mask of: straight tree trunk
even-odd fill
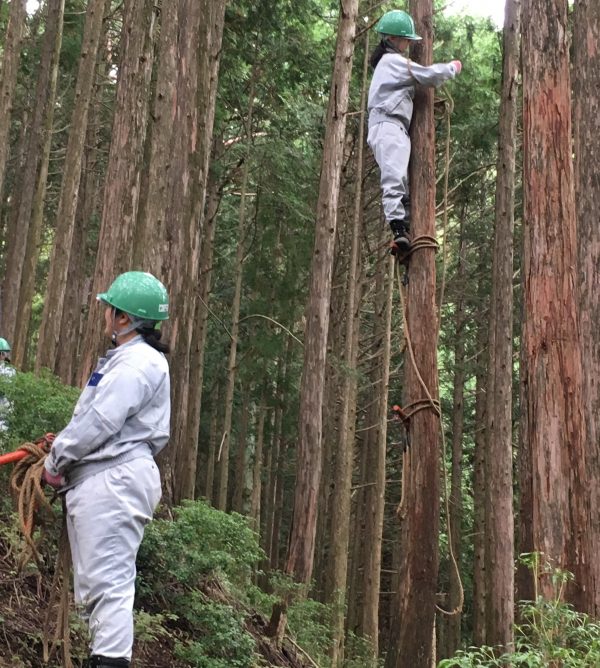
[[[64,0],[57,7],[58,14],[52,52],[43,130],[43,144],[33,202],[22,269],[21,284],[19,292],[18,315],[15,325],[14,342],[15,355],[13,361],[17,367],[24,368],[27,359],[32,303],[35,291],[35,280],[43,228],[44,212],[51,146],[52,146],[54,116],[60,53],[62,44],[64,5]]]
[[[463,441],[465,412],[464,401],[464,389],[466,377],[465,362],[465,329],[466,247],[464,228],[465,211],[463,210],[460,220],[456,281],[458,289],[455,311],[453,400],[451,441],[452,455],[449,523],[450,527],[452,552],[459,572],[455,573],[455,567],[451,560],[449,564],[450,573],[449,604],[450,610],[458,609],[461,602],[460,584],[458,579],[462,574],[462,556],[463,491],[462,486],[463,464]],[[462,611],[445,618],[445,641],[446,657],[452,657],[460,646]]]
[[[358,632],[370,641],[373,652],[373,666],[378,658],[380,579],[382,556],[382,542],[385,501],[387,428],[389,382],[391,355],[391,332],[394,286],[394,261],[385,257],[379,269],[377,279],[377,294],[383,296],[377,300],[377,312],[375,324],[377,336],[380,342],[377,347],[381,352],[376,368],[376,376],[378,391],[373,413],[377,426],[373,431],[369,440],[368,459],[367,469],[370,473],[370,486],[366,488],[365,509],[365,534],[362,540],[365,546],[365,555],[362,590],[363,594],[362,615]]]
[[[17,321],[22,316],[19,312],[19,299],[30,226],[32,219],[36,190],[40,182],[40,173],[48,168],[43,164],[49,154],[46,144],[48,137],[48,114],[54,113],[49,103],[53,96],[52,83],[56,76],[54,70],[57,64],[62,34],[62,25],[64,9],[64,0],[49,0],[46,9],[46,28],[43,37],[31,126],[28,132],[24,166],[19,178],[20,185],[19,204],[16,220],[15,233],[7,250],[6,265],[2,291],[2,335],[10,341],[14,340],[17,329]]]
[[[317,510],[316,504],[321,470],[321,440],[322,428],[321,413],[326,355],[334,245],[337,219],[337,208],[351,73],[358,6],[358,0],[341,0],[335,59],[326,121],[322,165],[317,208],[316,233],[311,273],[308,305],[306,311],[305,352],[300,391],[299,438],[297,448],[297,464],[292,525],[285,570],[299,582],[308,584],[312,576]]]
[[[130,268],[139,198],[140,181],[149,108],[150,81],[153,61],[153,50],[155,11],[154,5],[143,0],[125,0],[120,48],[121,56],[119,64],[112,137],[105,180],[104,197],[96,265],[90,300],[90,309],[84,338],[83,353],[81,357],[80,382],[83,386],[94,365],[97,357],[106,347],[103,336],[103,327],[99,325],[100,309],[95,304],[95,295],[107,289],[118,274]]]
[[[222,193],[215,178],[209,177],[209,183],[207,189],[207,209],[204,222],[204,232],[201,248],[199,275],[198,300],[196,304],[195,325],[195,335],[192,341],[189,388],[190,396],[196,399],[192,401],[188,415],[188,440],[189,446],[192,450],[189,454],[188,465],[182,472],[180,480],[181,498],[195,498],[194,482],[197,478],[198,440],[203,394],[204,366],[204,355],[208,331],[209,311],[209,304],[212,285],[212,272],[213,264],[217,215]],[[195,457],[193,453],[194,442],[196,449]]]
[[[14,93],[17,81],[21,52],[21,45],[24,32],[26,17],[26,0],[11,0],[3,48],[2,68],[0,83],[0,202],[3,202],[3,192],[4,180],[10,145],[9,138],[12,114]]]
[[[485,461],[486,494],[485,519],[487,545],[485,550],[486,568],[486,642],[510,651],[513,641],[514,598],[514,555],[512,412],[513,346],[513,254],[515,179],[520,23],[520,0],[508,0],[506,4],[503,45],[503,83],[501,104],[496,186],[495,237],[493,257],[492,316],[491,325],[494,344],[489,350],[489,373],[493,375],[493,385],[489,386],[487,451]]]
[[[578,251],[582,348],[586,403],[587,447],[590,457],[590,467],[593,477],[589,487],[593,495],[592,508],[598,509],[598,491],[600,483],[600,463],[598,459],[600,451],[600,341],[598,334],[600,326],[600,233],[597,222],[597,215],[600,205],[600,178],[597,168],[597,157],[600,151],[600,139],[594,121],[600,112],[598,97],[596,93],[600,88],[600,52],[597,46],[600,41],[600,4],[591,0],[577,0],[575,6],[574,39],[574,123],[576,195],[579,243]],[[595,617],[600,613],[600,584],[595,574],[594,607],[591,611]],[[596,512],[592,535],[596,541],[600,533],[599,519]]]
[[[264,436],[265,418],[267,411],[265,404],[265,393],[263,389],[258,408],[259,413],[253,466],[252,473],[252,484],[250,504],[250,515],[257,530],[260,528],[261,508],[262,476]]]
[[[207,468],[205,480],[205,496],[212,504],[214,499],[213,489],[214,485],[214,474],[217,446],[218,430],[218,423],[220,388],[215,391],[211,413],[209,439],[209,444],[207,460]]]
[[[241,301],[246,229],[246,203],[250,164],[255,88],[258,69],[256,63],[251,75],[248,98],[248,106],[245,125],[247,148],[242,172],[242,176],[237,235],[237,244],[234,280],[234,294],[230,329],[231,339],[228,363],[228,370],[225,400],[225,416],[223,430],[223,440],[219,465],[219,491],[217,501],[217,509],[226,510],[229,473],[229,451],[232,425],[234,393],[236,376],[236,365]]]
[[[522,379],[524,390],[524,456],[530,460],[526,466],[531,473],[532,508],[522,507],[521,518],[535,551],[542,552],[552,565],[573,572],[575,580],[567,589],[567,600],[579,610],[593,612],[596,582],[590,518],[589,488],[594,479],[590,474],[591,459],[586,447],[586,426],[583,394],[584,390],[579,323],[579,295],[575,273],[577,250],[571,132],[571,98],[567,12],[566,0],[524,0],[523,27],[524,159],[524,310]],[[540,592],[548,598],[555,594],[551,578],[545,576],[540,583]]]
[[[336,459],[335,484],[331,510],[331,520],[332,532],[330,565],[333,576],[332,599],[334,614],[333,625],[332,668],[337,668],[343,664],[349,537],[351,513],[351,494],[356,423],[358,344],[360,325],[361,288],[360,284],[361,270],[361,235],[363,223],[363,195],[362,188],[364,168],[364,114],[368,81],[368,43],[364,55],[362,84],[354,184],[354,203],[351,233],[349,268],[346,285],[346,315],[343,360],[345,367],[341,385],[341,401]]]
[[[485,584],[486,580],[485,573],[485,502],[486,494],[485,471],[486,435],[486,393],[491,389],[486,385],[487,371],[485,364],[480,363],[476,376],[474,453],[473,458],[473,554],[473,642],[475,646],[482,646],[485,642],[486,597]],[[487,337],[487,329],[486,324],[480,322],[478,328],[478,349],[484,349],[484,342]]]
[[[245,505],[245,487],[247,466],[249,458],[248,445],[247,439],[248,435],[248,425],[250,405],[249,404],[249,388],[243,383],[241,389],[242,398],[241,407],[242,413],[240,417],[240,425],[237,444],[237,453],[235,465],[234,487],[232,495],[231,507],[233,511],[243,514]]]
[[[400,570],[399,607],[400,630],[396,654],[390,651],[388,665],[398,668],[408,663],[415,668],[429,668],[435,657],[433,636],[439,557],[438,546],[440,482],[439,415],[434,405],[414,413],[410,421],[410,443],[407,459],[409,466],[405,479],[406,514],[402,522],[402,561]],[[410,261],[410,278],[407,301],[408,336],[414,353],[414,363],[407,359],[405,382],[406,406],[430,399],[438,401],[437,347],[438,316],[435,303],[436,295],[435,256],[434,249],[425,249],[413,254]],[[433,89],[418,89],[414,101],[415,108],[411,129],[412,152],[410,177],[412,209],[415,213],[412,223],[414,237],[435,235],[435,139],[433,109]],[[412,1],[411,13],[424,38],[415,48],[415,60],[423,64],[432,63],[432,0]],[[422,378],[423,388],[417,374]]]
[[[93,95],[93,87],[99,46],[102,33],[104,11],[107,4],[105,0],[90,0],[87,8],[77,81],[75,91],[74,106],[65,158],[64,173],[56,218],[54,241],[50,263],[37,351],[36,366],[37,372],[43,367],[56,371],[65,294],[73,287],[67,282],[75,226],[89,111]],[[32,294],[25,295],[29,302]]]

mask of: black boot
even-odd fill
[[[396,250],[400,253],[409,253],[411,246],[409,234],[409,226],[407,220],[390,220],[390,225],[394,238],[393,243]]]
[[[130,664],[129,660],[122,658],[116,658],[106,657],[99,655],[93,655],[88,659],[87,668],[129,668]]]

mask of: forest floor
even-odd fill
[[[60,647],[54,650],[48,663],[43,662],[43,647],[44,625],[50,594],[51,572],[42,576],[35,566],[22,573],[17,573],[12,527],[8,528],[6,522],[10,518],[0,514],[0,668],[57,668],[63,665]],[[237,609],[245,608],[245,629],[255,640],[257,658],[253,665],[270,666],[284,668],[307,668],[315,665],[307,662],[287,640],[281,648],[276,648],[264,634],[268,621],[256,611],[248,613],[247,606],[236,601],[217,580],[208,580],[202,592],[208,600],[218,603],[225,603]],[[176,658],[174,650],[176,639],[183,636],[185,629],[178,627],[178,622],[166,619],[165,624],[168,630],[147,626],[143,629],[136,642],[132,664],[132,668],[188,668],[196,664]],[[70,618],[73,668],[81,668],[86,656],[86,631],[84,622],[73,612]]]

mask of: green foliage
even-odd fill
[[[437,668],[468,668],[513,666],[517,668],[546,668],[551,665],[560,668],[587,668],[600,665],[600,624],[586,615],[575,611],[561,599],[567,582],[573,579],[570,573],[553,567],[542,559],[542,555],[535,553],[521,554],[521,560],[532,572],[536,588],[536,601],[524,601],[519,604],[521,624],[515,625],[515,650],[507,653],[492,647],[470,648],[465,651],[459,651],[455,657],[441,661]],[[549,600],[537,594],[540,578],[548,578],[554,590],[554,596]]]
[[[194,629],[193,640],[189,642],[177,641],[175,650],[176,656],[188,662],[197,668],[250,668],[256,664],[255,655],[255,640],[244,628],[244,615],[230,605],[211,601],[198,592],[193,592],[186,600],[184,616]]]
[[[166,599],[183,588],[187,590],[198,587],[207,579],[219,575],[241,590],[247,585],[251,574],[259,561],[264,555],[258,545],[257,536],[243,516],[234,513],[228,514],[216,510],[202,501],[186,501],[183,505],[174,509],[174,520],[155,520],[147,529],[138,557],[140,576],[140,587],[142,591],[160,591]]]
[[[0,450],[9,450],[26,441],[30,441],[50,431],[57,432],[64,428],[70,419],[75,404],[80,393],[78,389],[64,385],[54,376],[47,371],[38,376],[32,373],[17,373],[14,377],[0,376],[0,394],[10,402],[10,407],[3,412],[3,418],[7,424],[9,430],[2,434]]]

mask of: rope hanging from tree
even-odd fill
[[[401,262],[396,262],[396,272],[402,307],[402,317],[406,343],[412,365],[420,385],[426,396],[409,404],[401,409],[400,413],[409,437],[408,422],[413,415],[422,410],[432,410],[439,419],[442,442],[442,453],[446,454],[446,441],[443,427],[441,405],[438,399],[434,399],[421,374],[417,364],[408,326],[405,292],[398,266]],[[454,108],[454,103],[450,93],[446,91],[447,98],[443,100],[446,120],[445,166],[444,175],[442,280],[438,310],[438,327],[436,335],[436,347],[441,327],[441,317],[445,288],[447,261],[446,247],[448,214],[448,189],[450,158],[450,145],[451,115]],[[437,611],[447,616],[454,616],[462,612],[464,604],[464,589],[452,542],[447,474],[445,463],[443,463],[444,498],[446,511],[449,554],[459,591],[459,601],[453,610],[447,610],[436,604]],[[403,451],[402,486],[401,498],[397,511],[399,517],[404,518],[406,511],[406,499],[405,492],[411,464],[411,450],[410,445]],[[411,248],[404,259],[408,261],[410,256],[417,251],[430,248],[437,252],[439,245],[436,238],[428,235],[419,235],[411,243]]]

